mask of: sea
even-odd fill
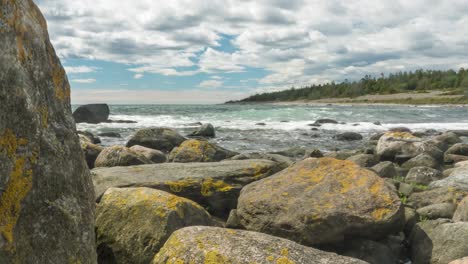
[[[110,120],[131,120],[137,122],[132,124],[123,123],[77,124],[77,129],[95,134],[106,132],[120,132],[121,138],[100,137],[104,146],[117,145],[125,145],[129,139],[138,129],[154,127],[166,127],[176,129],[181,135],[186,135],[197,129],[197,122],[214,124],[216,131],[216,137],[210,140],[225,148],[243,153],[256,152],[272,152],[297,147],[317,148],[324,151],[358,149],[365,146],[367,140],[355,141],[338,141],[334,138],[337,134],[345,132],[356,132],[361,134],[367,139],[377,133],[385,131],[394,127],[406,127],[416,132],[430,130],[444,131],[451,130],[468,130],[468,107],[458,106],[414,106],[392,105],[287,105],[257,104],[235,105],[110,105],[111,112]],[[310,125],[321,118],[328,118],[336,120],[340,124],[325,124],[314,131]],[[72,105],[73,111],[79,105]]]

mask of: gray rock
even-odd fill
[[[104,132],[106,133],[102,133],[98,134],[98,136],[105,137],[117,138],[121,138],[121,135],[119,133],[115,132]]]
[[[441,180],[435,181],[430,184],[430,188],[449,187],[453,187],[464,191],[468,191],[468,167],[459,167],[454,170],[450,175],[450,176]]]
[[[167,161],[167,159],[166,155],[162,152],[158,150],[152,149],[137,145],[133,146],[129,149],[135,153],[142,155],[153,163],[163,163]]]
[[[86,137],[79,135],[80,137],[80,142],[81,148],[85,156],[86,162],[88,166],[89,170],[95,167],[95,161],[104,148],[98,145],[96,145],[90,142],[90,140]]]
[[[308,150],[307,148],[299,147],[294,147],[292,148],[274,152],[271,153],[273,154],[277,154],[282,155],[287,157],[296,158],[300,158],[304,156]]]
[[[376,156],[369,154],[359,154],[350,157],[346,159],[357,164],[362,167],[371,167],[377,164],[378,163],[378,159]]]
[[[173,148],[178,146],[183,143],[186,139],[182,136],[176,131],[168,128],[145,128],[137,131],[132,137],[127,144],[127,147],[131,147],[135,145],[140,145],[145,147],[154,149],[159,150],[165,152],[170,152]]]
[[[417,209],[423,207],[434,204],[445,203],[453,203],[458,204],[464,197],[468,195],[468,192],[451,187],[445,187],[443,188],[439,188],[413,193],[408,199],[408,205],[409,205]]]
[[[318,149],[309,149],[308,151],[307,149],[304,155],[303,159],[308,158],[320,158],[324,156],[322,152]]]
[[[163,191],[146,188],[111,188],[106,191],[96,209],[96,220],[97,248],[99,263],[126,263],[143,264],[150,263],[152,259],[173,232],[181,228],[189,226],[204,226],[215,225],[209,214],[199,205],[187,199],[178,197]]]
[[[462,141],[457,134],[456,134],[452,132],[446,132],[442,134],[435,137],[434,138],[435,141],[438,141],[443,143],[446,147],[444,149],[440,148],[445,151],[450,147],[458,143],[462,143]]]
[[[440,161],[443,159],[443,152],[434,145],[429,142],[425,142],[409,133],[405,132],[388,132],[379,139],[378,144],[376,148],[376,154],[383,160],[398,161],[405,161],[415,157],[423,153],[425,153],[437,160]]]
[[[153,259],[153,264],[170,263],[175,259],[181,263],[247,263],[268,263],[289,264],[293,263],[336,264],[364,264],[367,262],[303,246],[288,240],[260,233],[248,231],[227,229],[212,227],[187,227],[174,232],[159,253]]]
[[[236,208],[240,190],[246,185],[252,182],[274,174],[281,169],[276,162],[265,160],[245,160],[241,161],[225,161],[213,163],[168,163],[123,167],[101,168],[92,169],[92,173],[95,190],[98,200],[107,189],[111,187],[148,187],[163,190],[192,200],[206,207],[211,214],[222,217],[226,217],[232,209]]]
[[[169,156],[169,161],[174,162],[186,163],[191,162],[215,162],[230,158],[240,153],[228,150],[208,141],[199,139],[191,139],[185,141],[178,147],[174,148],[171,152]]]
[[[392,132],[397,132],[412,133],[412,132],[409,128],[405,127],[392,127],[394,128],[390,128],[389,131]]]
[[[440,220],[435,220],[425,221],[417,224],[413,230],[410,237],[411,253],[411,258],[414,264],[424,264],[428,263],[435,264],[445,264],[468,255],[468,222],[451,223],[447,220],[438,219]]]
[[[413,158],[412,158],[404,163],[403,163],[401,167],[407,169],[411,169],[417,167],[427,167],[435,169],[439,169],[441,166],[441,162],[437,161],[436,159],[425,153],[422,153]]]
[[[338,151],[328,152],[324,154],[324,157],[334,158],[340,160],[345,160],[352,156],[360,154],[358,151],[344,150],[340,151]]]
[[[468,264],[468,257],[463,257],[465,258],[458,259],[451,262],[448,264]]]
[[[225,226],[227,228],[237,228],[235,229],[241,228],[241,226],[237,215],[237,211],[238,210],[234,209],[230,211],[228,219]]]
[[[385,162],[381,162],[372,167],[371,170],[375,171],[380,177],[387,178],[395,178],[393,177],[397,176],[397,172],[395,168],[394,163],[390,161],[383,161]]]
[[[452,203],[440,203],[438,204],[434,204],[423,207],[418,209],[417,212],[420,216],[426,219],[432,219],[430,220],[441,218],[452,218],[454,214],[457,207],[458,206]]]
[[[343,133],[338,134],[334,137],[338,140],[343,141],[351,141],[362,140],[363,138],[363,136],[361,134],[353,132],[345,132]]]
[[[444,158],[444,162],[448,164],[456,163],[466,161],[468,161],[468,156],[452,154],[445,154]]]
[[[121,146],[113,146],[103,149],[96,159],[94,163],[94,167],[107,167],[128,166],[146,164],[150,164],[153,162],[144,156],[133,151],[128,148]]]
[[[370,140],[374,141],[378,141],[385,133],[379,133],[372,135],[370,138]]]
[[[445,153],[446,154],[451,154],[464,156],[468,156],[468,144],[461,143],[457,143],[448,149]]]
[[[338,124],[338,121],[332,119],[328,119],[326,118],[324,119],[319,119],[314,122],[315,125],[330,124]]]
[[[458,205],[457,209],[454,214],[453,219],[453,221],[458,222],[462,221],[463,222],[468,222],[468,197],[465,197]]]
[[[189,136],[196,137],[205,137],[210,138],[215,137],[215,129],[213,125],[208,123],[209,124],[204,124],[198,129],[189,135]]]
[[[293,164],[293,161],[288,157],[281,155],[277,154],[263,153],[248,153],[244,154],[239,154],[229,159],[234,160],[246,160],[257,159],[270,160],[276,162],[282,169],[286,168]]]
[[[363,237],[377,238],[399,230],[403,227],[403,208],[395,190],[388,186],[384,180],[371,171],[362,168],[350,161],[341,161],[330,158],[314,159],[310,158],[299,162],[273,176],[251,183],[242,189],[238,202],[237,213],[241,225],[248,230],[259,231],[273,235],[290,239],[305,245],[341,242],[344,238]]]
[[[415,209],[409,207],[405,207],[404,213],[405,215],[405,222],[404,233],[407,235],[409,235],[414,227],[419,221],[419,216],[416,211]]]
[[[444,178],[449,177],[453,172],[456,168],[449,168],[451,169],[447,169],[442,172]]]
[[[428,185],[432,182],[441,179],[443,176],[441,172],[435,169],[427,167],[413,167],[408,173],[406,177],[405,181],[409,183],[424,185]]]
[[[30,0],[9,0],[0,2],[0,246],[0,263],[96,263],[94,224],[94,213],[93,190],[88,169],[81,150],[70,107],[70,86],[64,70],[49,40],[46,22],[37,6]]]
[[[339,252],[339,254],[350,257],[363,260],[371,264],[393,264],[398,263],[398,256],[395,256],[391,248],[381,243],[375,241],[360,239],[356,240],[348,241],[344,250]]]
[[[401,182],[403,183],[400,183],[398,189],[399,193],[407,197],[408,197],[412,194],[414,190],[414,186],[410,184],[405,183]]]
[[[106,104],[89,104],[87,105],[83,105],[77,108],[73,113],[73,117],[76,123],[87,123],[96,124],[104,122],[108,120],[110,112],[109,106]]]
[[[90,132],[88,131],[77,131],[77,133],[79,136],[80,140],[85,140],[85,138],[89,141],[94,144],[100,144],[101,142],[100,138],[98,137],[97,137]]]

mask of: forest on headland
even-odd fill
[[[468,70],[461,67],[458,71],[450,70],[443,71],[439,70],[418,70],[414,71],[393,73],[388,75],[382,74],[377,77],[367,75],[357,81],[350,81],[346,80],[340,83],[331,82],[324,84],[318,84],[297,88],[293,87],[287,90],[271,92],[260,93],[238,101],[231,101],[227,103],[281,102],[305,100],[316,100],[330,98],[354,98],[367,95],[382,95],[404,93],[424,93],[436,90],[444,92],[440,95],[453,96],[440,101],[443,103],[468,103]],[[438,100],[431,100],[426,103],[436,102]],[[407,101],[410,98],[402,98]]]

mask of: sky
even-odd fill
[[[35,0],[47,19],[50,37],[66,71],[72,87],[72,104],[104,102],[118,104],[133,103],[149,104],[180,103],[220,103],[258,93],[333,81],[357,80],[368,74],[375,76],[386,73],[419,69],[451,69],[468,68],[468,0],[293,0],[135,0],[131,1],[97,0]]]

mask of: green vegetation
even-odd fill
[[[421,104],[433,103],[436,104],[468,103],[468,70],[461,68],[458,72],[451,70],[445,71],[423,70],[418,70],[414,72],[401,72],[387,76],[383,75],[377,78],[367,75],[359,81],[350,82],[346,81],[339,83],[334,82],[325,84],[313,85],[296,89],[294,87],[288,90],[268,93],[257,94],[242,100],[235,102],[231,101],[227,103],[291,101],[302,100],[315,100],[329,98],[354,98],[359,96],[368,95],[404,93],[424,93],[434,90],[441,90],[444,96],[451,96],[453,97],[430,98],[414,98],[409,97],[392,101],[385,100],[385,103],[398,103]],[[363,103],[378,103],[378,101],[363,101]]]

